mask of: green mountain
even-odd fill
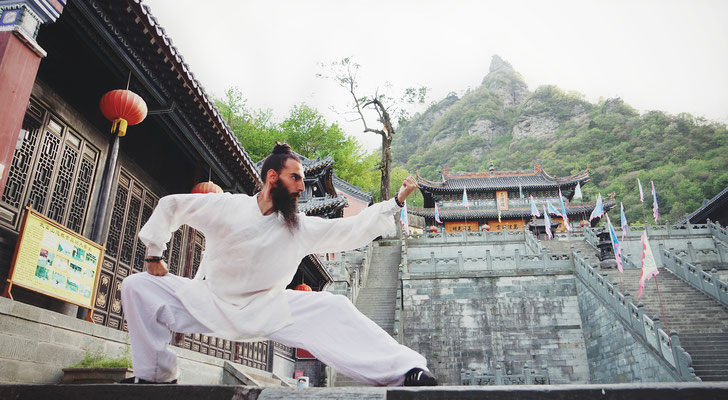
[[[618,203],[623,201],[630,223],[651,218],[650,181],[655,181],[662,222],[677,222],[687,213],[693,211],[728,185],[728,131],[725,124],[705,120],[686,113],[672,115],[659,111],[651,111],[641,114],[618,98],[603,100],[596,104],[586,101],[579,93],[567,93],[554,86],[543,86],[530,93],[522,78],[509,63],[494,55],[489,70],[479,88],[470,90],[460,97],[452,93],[399,127],[393,146],[394,166],[401,166],[428,179],[439,180],[442,167],[448,164],[452,172],[465,171],[486,171],[491,160],[498,170],[531,170],[533,160],[540,160],[549,174],[563,176],[589,168],[591,183],[584,187],[584,197],[594,199],[599,191],[604,195],[614,192]],[[647,197],[645,204],[640,203],[637,182],[639,176]],[[609,213],[618,219],[618,211]]]

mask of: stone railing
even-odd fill
[[[537,374],[535,370],[529,368],[528,365],[524,365],[523,369],[521,374],[513,374],[509,371],[504,375],[502,371],[502,367],[498,364],[493,375],[489,375],[486,371],[477,371],[473,369],[468,371],[461,369],[460,385],[467,386],[481,386],[504,385],[549,385],[549,379],[546,367],[541,367],[541,373]]]
[[[662,330],[660,321],[651,319],[647,316],[641,306],[634,305],[630,293],[620,294],[619,285],[610,282],[608,278],[601,275],[585,260],[579,254],[574,254],[576,274],[584,283],[592,289],[607,307],[619,317],[623,324],[627,328],[659,354],[662,359],[674,369],[679,379],[683,381],[700,381],[691,366],[692,360],[690,356],[680,345],[678,333],[672,330],[669,335]]]
[[[724,243],[728,245],[728,228],[719,226],[711,221],[708,221],[708,228],[711,234],[716,238]]]
[[[505,231],[497,231],[491,232],[487,231],[471,232],[458,232],[454,233],[440,232],[435,233],[427,232],[417,235],[411,235],[409,238],[409,245],[414,246],[425,246],[452,243],[460,244],[467,243],[502,242],[524,242],[524,232],[521,230],[507,230]]]
[[[542,243],[536,238],[530,230],[524,228],[524,233],[525,241],[527,246],[533,253],[538,254],[544,252],[544,247]]]
[[[553,273],[573,270],[572,256],[567,253],[550,253],[545,250],[538,254],[528,255],[522,255],[517,248],[512,256],[492,256],[490,250],[486,250],[483,257],[464,257],[461,249],[456,257],[435,257],[435,253],[431,252],[429,258],[419,259],[410,259],[408,271],[410,275],[437,274],[456,274],[466,272],[476,272],[509,273],[514,274],[540,271]]]
[[[728,307],[728,284],[718,279],[715,269],[708,273],[681,258],[677,255],[665,249],[660,245],[661,252],[665,268],[669,269],[672,273],[709,296],[721,303],[723,306]]]
[[[718,230],[718,228],[713,229],[707,224],[686,224],[682,225],[647,225],[648,236],[653,237],[662,237],[666,238],[681,237],[695,235],[716,236],[713,230]],[[585,239],[595,246],[598,242],[597,233],[603,231],[601,226],[596,228],[584,228]],[[645,229],[645,226],[628,226],[627,231],[626,240],[639,240],[642,233]],[[615,232],[621,240],[622,235],[622,228],[618,226],[614,226]],[[723,229],[723,230],[728,240],[728,233]]]

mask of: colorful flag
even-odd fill
[[[409,230],[408,217],[406,200],[405,199],[404,206],[401,210],[400,215],[400,220],[402,225],[403,225],[406,235],[410,235]]]
[[[551,201],[547,201],[547,204],[548,212],[557,216],[561,216],[561,213],[549,202]]]
[[[465,207],[469,208],[469,204],[467,196],[466,189],[464,188],[463,194],[462,203]]]
[[[642,234],[641,240],[643,249],[642,256],[642,260],[641,273],[639,283],[638,295],[637,298],[641,298],[642,291],[645,285],[646,281],[659,274],[655,260],[647,236],[646,229]]]
[[[623,230],[622,235],[622,240],[624,240],[626,236],[627,232],[628,224],[623,205],[624,204],[620,203],[621,209],[621,226]]]
[[[531,215],[535,217],[540,217],[540,214],[535,204],[535,202],[533,197],[531,194],[530,199],[531,211]]]
[[[600,192],[599,194],[596,203],[595,207],[590,216],[589,221],[591,222],[593,219],[601,217],[604,213],[603,203],[602,198]]]
[[[657,223],[659,218],[658,204],[657,200],[655,187],[653,182],[651,181],[652,190],[653,202],[653,214],[655,222]]]
[[[573,197],[571,198],[575,200],[578,199],[583,199],[582,194],[580,186],[580,184],[578,181]]]
[[[638,182],[639,191],[640,195],[640,201],[643,202],[644,202],[644,198],[642,186],[641,187],[641,182],[639,178],[637,178]]]
[[[519,193],[520,199],[523,199],[524,197],[522,189],[522,187],[519,183]]]
[[[608,214],[606,214],[610,236],[612,243],[618,270],[621,274],[623,271],[621,256],[621,245],[619,241],[609,218]]]
[[[563,221],[565,227],[567,231],[571,231],[571,228],[569,224],[569,221],[567,213],[565,209],[565,205],[563,199],[560,188],[559,189],[559,197],[561,210],[561,214]]]
[[[496,198],[497,211],[498,215],[498,220],[500,224],[501,221],[501,209],[499,201]]]
[[[550,240],[553,236],[551,230],[551,222],[547,212],[546,211],[545,206],[544,208],[543,214],[544,216],[544,220],[545,230],[547,234],[548,239]]]
[[[435,203],[435,218],[436,222],[441,223],[443,222],[440,219],[439,212],[439,208],[437,203]]]

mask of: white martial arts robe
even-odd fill
[[[193,280],[169,276],[164,282],[146,274],[133,281],[144,287],[160,286],[159,296],[174,293],[180,307],[162,309],[163,305],[173,303],[151,294],[146,301],[143,290],[126,290],[122,284],[122,300],[132,339],[132,359],[141,360],[140,349],[135,350],[135,331],[146,317],[156,318],[158,322],[178,332],[194,332],[208,328],[203,332],[228,339],[249,341],[270,338],[295,347],[301,346],[317,355],[313,349],[326,343],[314,343],[315,339],[301,333],[308,329],[291,315],[291,292],[284,289],[292,279],[302,258],[308,254],[341,251],[362,247],[378,236],[394,233],[395,227],[393,213],[399,209],[393,199],[368,207],[355,217],[329,220],[299,214],[301,227],[292,234],[279,214],[262,215],[255,197],[226,193],[222,194],[183,194],[167,196],[161,199],[149,220],[138,235],[148,248],[148,255],[162,255],[164,245],[181,225],[186,224],[202,232],[206,239],[206,248],[197,273]],[[348,301],[348,306],[340,304],[327,312],[350,313],[355,321],[343,322],[362,331],[360,340],[371,340],[373,346],[381,346],[384,365],[371,365],[367,371],[358,366],[356,347],[363,343],[332,345],[332,354],[319,354],[319,359],[357,379],[373,384],[401,384],[401,375],[412,367],[426,368],[426,362],[420,354],[400,345],[355,309]],[[135,366],[135,372],[140,378],[157,381],[174,379],[176,375],[176,358],[170,361],[168,353],[156,356],[156,366]],[[315,307],[341,297],[323,293],[313,293],[313,297],[299,298],[297,303],[305,304],[308,298]],[[315,318],[317,323],[329,324],[334,331],[342,315],[325,316],[321,311]],[[187,313],[193,318],[179,318],[174,315]],[[132,323],[131,306],[138,320]],[[321,333],[321,326],[311,327]],[[136,371],[150,371],[143,376]],[[137,334],[136,342],[143,340]],[[400,361],[390,359],[395,355]],[[377,360],[368,359],[369,364]]]

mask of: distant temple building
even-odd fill
[[[533,196],[536,205],[541,215],[548,201],[559,210],[559,188],[564,198],[566,213],[571,223],[587,219],[595,207],[595,202],[572,202],[577,184],[582,185],[589,181],[588,169],[574,175],[558,178],[545,172],[541,164],[534,161],[534,171],[496,171],[491,162],[490,172],[468,173],[450,173],[448,167],[442,168],[442,182],[429,181],[417,175],[418,184],[424,198],[424,208],[411,208],[410,213],[424,217],[427,225],[435,225],[435,203],[439,209],[439,216],[445,227],[445,232],[476,231],[483,225],[487,224],[490,230],[521,230],[527,222],[532,222],[532,227],[543,226],[543,217],[535,220],[531,213],[529,197]],[[558,222],[558,230],[565,230],[562,217],[552,216],[554,227]],[[614,206],[614,200],[605,200],[604,205],[605,211]],[[468,208],[463,203],[463,191],[467,191]]]

